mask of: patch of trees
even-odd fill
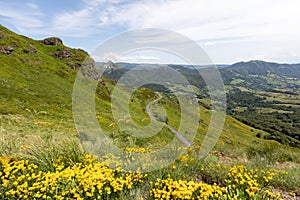
[[[232,93],[228,94],[227,98],[228,102],[227,101],[228,109],[227,110],[228,114],[238,119],[244,123],[248,125],[265,131],[271,134],[263,137],[266,139],[275,140],[283,144],[287,144],[296,147],[300,147],[300,108],[289,106],[284,106],[274,105],[272,101],[266,101],[264,98],[256,96],[252,93],[248,92],[240,92],[236,93]],[[283,110],[289,112],[281,112],[277,111],[269,112],[260,112],[262,108],[268,108],[276,110]],[[237,107],[241,107],[246,108],[241,110],[237,109]]]

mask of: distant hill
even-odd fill
[[[119,62],[114,63],[118,66],[122,67],[120,68],[130,69],[134,69],[132,68],[143,66],[143,67],[154,68],[166,66],[174,67],[177,66],[181,66],[185,68],[194,69],[202,68],[204,67],[208,67],[211,65],[190,65],[172,64],[156,64],[138,63],[133,63]],[[231,65],[221,64],[216,64],[215,66],[219,68],[224,68],[229,66]]]
[[[283,64],[268,62],[263,61],[259,60],[252,60],[254,61],[244,62],[239,62],[232,65],[225,69],[244,76],[249,75],[263,75],[265,76],[269,74],[276,74],[276,75],[289,77],[300,78],[300,64]]]
[[[250,61],[248,62],[242,62],[236,63],[226,68],[220,70],[222,74],[224,83],[231,86],[233,88],[246,88],[252,90],[266,90],[275,88],[280,89],[290,89],[294,91],[300,89],[300,84],[298,80],[300,79],[300,64],[281,64],[262,61]]]

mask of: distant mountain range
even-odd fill
[[[230,65],[216,65],[219,69],[223,79],[224,84],[231,86],[231,89],[242,88],[246,88],[252,90],[263,90],[275,88],[282,89],[290,89],[295,90],[299,89],[299,81],[297,81],[300,77],[300,64],[281,64],[256,60],[246,62],[240,62]],[[171,67],[175,69],[183,75],[184,75],[189,82],[197,87],[205,87],[205,83],[202,78],[199,74],[199,70],[210,66],[199,66],[171,64],[145,64],[127,63],[121,62],[123,63],[118,63],[110,64],[110,67],[106,71],[104,75],[112,79],[117,80],[125,73],[129,70],[134,69],[153,69],[161,67]],[[103,65],[103,63],[98,63],[98,65]]]
[[[221,69],[226,68],[226,70],[239,74],[244,75],[261,75],[276,74],[282,76],[300,78],[300,64],[283,64],[271,62],[268,62],[260,60],[252,60],[247,62],[238,62],[231,65],[227,64],[217,64],[213,66],[215,66]],[[116,62],[114,65],[121,68],[128,69],[132,69],[137,67],[141,67],[154,68],[167,66],[176,68],[181,67],[189,69],[199,69],[207,67],[211,67],[212,65],[194,65],[172,64],[158,64],[136,63]],[[103,62],[98,62],[98,65],[103,65]]]
[[[143,67],[154,68],[166,66],[180,66],[191,69],[198,68],[209,67],[212,65],[189,65],[171,64],[157,64],[139,63],[132,63],[120,62],[116,62],[115,65],[120,67],[123,68],[128,69],[132,69],[136,67]],[[221,64],[216,64],[215,66],[219,68],[224,68],[229,66],[231,65]],[[104,63],[99,62],[100,65]]]
[[[289,77],[300,78],[300,64],[283,64],[268,62],[263,61],[259,60],[252,60],[254,61],[244,62],[239,62],[227,67],[227,70],[229,70],[235,73],[243,75],[261,75],[276,74],[276,75]]]
[[[215,64],[214,66],[218,67],[219,68],[227,68],[231,70],[232,71],[245,75],[246,74],[253,74],[266,75],[269,73],[274,73],[280,75],[289,76],[299,78],[300,76],[300,63],[294,64],[286,64],[282,63],[268,62],[260,60],[250,60],[252,61],[244,62],[245,61],[235,63],[230,65],[231,64]],[[211,65],[194,65],[172,64],[159,64],[137,63],[115,62],[115,65],[122,68],[128,69],[132,69],[136,67],[145,67],[154,68],[166,66],[176,67],[180,66],[185,68],[194,69],[203,68],[213,66]],[[98,62],[99,65],[103,65],[105,63],[103,62]]]

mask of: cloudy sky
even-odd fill
[[[40,39],[51,36],[57,36],[63,39],[64,43],[69,46],[81,48],[91,52],[101,43],[110,38],[125,31],[143,28],[161,28],[178,32],[185,35],[198,43],[207,53],[215,63],[224,64],[257,59],[271,61],[289,63],[300,63],[300,1],[296,0],[246,0],[242,1],[238,0],[154,0],[150,1],[142,0],[50,0],[46,1],[30,0],[0,0],[0,23],[16,32],[36,39]],[[122,61],[141,62],[172,62],[170,60],[162,58],[150,52],[140,52],[128,56]]]

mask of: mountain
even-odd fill
[[[116,62],[115,64],[120,67],[126,69],[132,69],[136,67],[141,67],[154,68],[166,66],[172,67],[177,66],[181,66],[185,68],[194,69],[202,68],[206,67],[210,67],[212,65],[191,65],[185,64],[187,65],[175,64],[157,64],[139,63],[132,63],[120,62]],[[230,65],[222,64],[216,64],[215,66],[219,68],[225,68],[229,66]]]
[[[283,64],[273,63],[261,61],[251,61],[247,62],[240,62],[220,70],[223,76],[224,84],[231,85],[235,88],[240,87],[255,90],[264,90],[276,88],[279,89],[285,89],[298,90],[300,86],[299,82],[300,76],[300,64]]]
[[[243,76],[252,75],[259,75],[266,76],[269,74],[274,74],[279,76],[283,76],[300,79],[300,64],[281,64],[269,62],[267,62],[259,60],[251,60],[253,61],[245,62],[239,62],[232,65],[228,67],[227,68],[226,70],[230,71],[233,73],[239,74]]]
[[[231,89],[240,88],[244,87],[245,88],[255,90],[264,90],[276,88],[281,89],[290,89],[295,90],[299,89],[299,84],[298,80],[300,77],[300,64],[281,64],[262,61],[256,61],[242,62],[236,63],[232,65],[216,65],[219,69],[223,79],[225,85],[231,86]],[[129,70],[133,69],[137,67],[144,67],[148,69],[153,69],[161,67],[170,67],[178,71],[185,76],[188,81],[199,88],[204,88],[205,84],[203,80],[199,75],[198,70],[202,70],[203,66],[199,66],[167,64],[146,64],[124,63],[118,63],[114,64],[121,68],[108,75],[106,74],[109,78],[117,80],[125,73]]]
[[[300,147],[300,123],[299,119],[300,113],[300,64],[282,64],[259,61],[251,61],[247,62],[239,62],[221,70],[224,82],[226,85],[228,90],[227,99],[228,113],[247,124],[271,133],[271,136],[264,137],[267,139],[273,139],[285,144]]]

